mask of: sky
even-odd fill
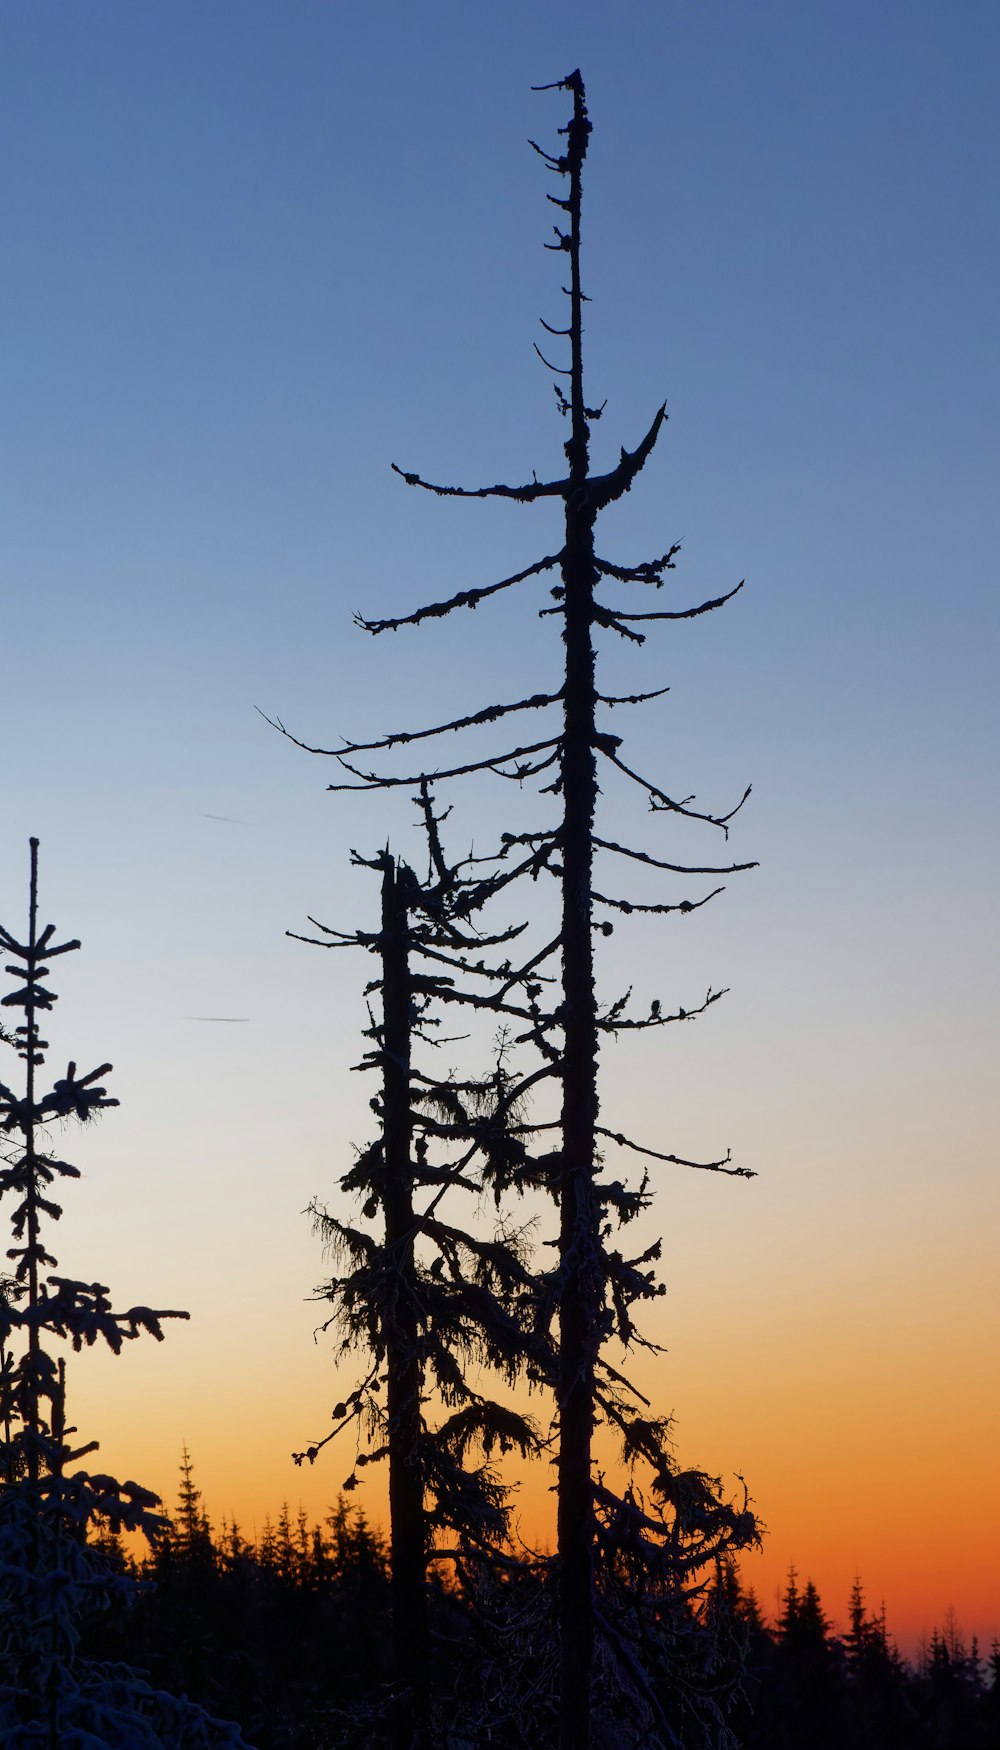
[[[41,912],[84,950],[59,962],[52,1060],[112,1061],[120,1110],[60,1146],[85,1169],[52,1243],[65,1272],[110,1283],[117,1299],[191,1310],[163,1343],[71,1363],[72,1413],[109,1467],[173,1496],[183,1440],[211,1511],[258,1527],[286,1499],[321,1515],[352,1467],[349,1450],[297,1472],[288,1455],[325,1431],[341,1390],[313,1292],[330,1270],[304,1211],[313,1197],[338,1208],[337,1178],[369,1136],[368,1085],[357,1074],[369,963],[287,940],[311,916],[349,928],[374,920],[378,894],[348,852],[415,845],[408,799],[327,794],[333,771],[274,732],[261,711],[319,745],[425,723],[558,682],[559,631],[531,586],[447,623],[371,641],[351,623],[510,574],[559,544],[554,508],[441,502],[407,490],[389,463],[472,485],[559,470],[564,433],[532,342],[561,317],[545,170],[525,142],[553,143],[565,97],[529,89],[581,66],[595,127],[585,181],[588,397],[609,403],[594,440],[598,467],[637,442],[664,396],[670,419],[640,483],[602,523],[602,547],[626,563],[683,539],[676,606],[747,583],[726,610],[600,657],[610,691],[670,684],[666,698],[614,724],[640,768],[719,809],[754,784],[729,849],[761,866],[693,915],[620,930],[601,952],[602,989],[690,1004],[710,985],[730,991],[701,1021],[608,1049],[601,1100],[608,1122],[685,1157],[732,1155],[759,1176],[745,1183],[663,1167],[649,1232],[663,1234],[666,1292],[646,1327],[667,1352],[634,1368],[658,1408],[674,1412],[680,1460],[747,1482],[769,1535],[748,1571],[767,1609],[792,1561],[842,1622],[856,1572],[908,1647],[952,1606],[966,1633],[1000,1633],[996,1263],[997,653],[997,9],[983,0],[567,4],[376,3],[10,0],[1,6],[0,577],[4,661],[0,921],[25,927],[29,834],[41,837]],[[610,787],[601,807],[607,832],[699,860],[720,849],[704,828],[671,828]],[[532,798],[468,782],[454,793],[456,839],[535,819]],[[545,1471],[522,1482],[524,1529],[544,1538],[552,1505]]]

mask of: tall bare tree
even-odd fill
[[[601,557],[596,546],[597,517],[631,490],[662,433],[667,410],[660,404],[642,440],[603,473],[591,467],[591,430],[604,408],[588,405],[584,388],[581,229],[583,171],[591,133],[582,78],[578,70],[545,89],[568,92],[573,108],[556,154],[532,144],[561,187],[548,197],[561,214],[550,249],[568,261],[568,322],[545,330],[569,347],[567,365],[541,360],[554,375],[558,409],[568,423],[564,471],[555,478],[477,487],[436,484],[392,464],[408,485],[447,498],[501,499],[524,505],[560,503],[563,528],[557,549],[500,581],[469,589],[391,619],[356,618],[373,636],[438,619],[539,578],[559,577],[541,614],[562,620],[563,672],[551,690],[485,706],[444,723],[308,751],[334,756],[345,772],[329,789],[384,791],[482,773],[523,782],[541,776],[541,793],[555,798],[557,817],[548,829],[504,832],[502,854],[535,878],[554,878],[561,889],[559,930],[530,960],[535,971],[559,965],[557,996],[535,1004],[521,1040],[541,1052],[542,1066],[530,1078],[537,1093],[546,1082],[559,1086],[558,1147],[552,1183],[559,1210],[557,1294],[558,1352],[553,1382],[558,1429],[558,1547],[561,1750],[588,1750],[599,1581],[618,1600],[618,1625],[601,1609],[602,1647],[639,1696],[644,1680],[635,1649],[635,1601],[652,1580],[667,1592],[687,1584],[701,1563],[753,1541],[757,1528],[746,1506],[727,1502],[717,1481],[695,1471],[678,1473],[671,1454],[669,1418],[655,1415],[611,1360],[610,1345],[644,1343],[633,1314],[634,1305],[663,1291],[655,1275],[660,1241],[628,1257],[615,1244],[616,1231],[649,1207],[649,1179],[633,1189],[603,1173],[609,1143],[644,1160],[741,1177],[753,1176],[726,1156],[697,1162],[648,1145],[600,1122],[598,1066],[602,1037],[694,1020],[725,994],[713,988],[693,1003],[632,1008],[629,993],[604,1006],[595,985],[594,935],[611,933],[614,918],[633,913],[688,915],[722,891],[718,884],[691,898],[639,900],[594,882],[598,861],[685,877],[721,877],[754,867],[749,861],[679,863],[600,831],[598,772],[637,787],[653,812],[707,826],[727,839],[731,822],[750,792],[725,812],[704,811],[627,763],[604,712],[656,699],[666,688],[621,696],[600,690],[597,667],[602,634],[639,646],[653,623],[691,619],[722,607],[743,584],[693,605],[634,610],[628,599],[633,588],[662,590],[675,566],[680,546],[629,565]],[[435,740],[523,715],[543,717],[538,730],[497,753],[402,772],[370,763]],[[618,1431],[631,1479],[619,1493],[594,1475],[592,1440],[598,1420]]]

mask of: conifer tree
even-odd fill
[[[135,1672],[85,1659],[78,1654],[80,1620],[111,1597],[128,1595],[131,1584],[118,1563],[102,1554],[99,1543],[128,1529],[154,1538],[166,1529],[156,1495],[132,1482],[69,1468],[98,1448],[96,1439],[74,1444],[75,1428],[68,1422],[65,1356],[52,1346],[68,1343],[74,1352],[104,1341],[114,1353],[144,1332],[162,1341],[164,1321],[189,1314],[137,1305],[116,1313],[104,1284],[58,1275],[43,1229],[62,1214],[53,1192],[61,1180],[79,1178],[78,1169],[49,1150],[47,1128],[72,1118],[85,1122],[118,1103],[102,1086],[109,1062],[82,1076],[73,1061],[47,1092],[39,1086],[48,1043],[41,1035],[40,1020],[55,1004],[47,962],[80,948],[79,940],[56,942],[54,925],[38,929],[38,840],[31,839],[28,936],[23,941],[0,926],[0,945],[15,958],[6,968],[16,985],[0,1002],[25,1017],[14,1030],[15,1049],[24,1066],[24,1093],[0,1080],[0,1130],[17,1143],[0,1172],[0,1198],[12,1194],[13,1275],[0,1298],[0,1430],[0,1640],[5,1656],[5,1687],[0,1693],[0,1737],[5,1745],[58,1747],[64,1745],[177,1747],[243,1743],[236,1728],[215,1721],[186,1701],[152,1690]]]
[[[728,1503],[716,1481],[695,1469],[679,1473],[672,1456],[669,1418],[653,1413],[612,1362],[608,1346],[644,1344],[633,1308],[663,1291],[655,1275],[659,1240],[630,1256],[616,1244],[617,1231],[649,1207],[649,1179],[632,1188],[601,1170],[608,1145],[650,1161],[749,1178],[727,1155],[703,1162],[684,1159],[599,1122],[598,1051],[606,1036],[692,1021],[725,994],[712,988],[697,1002],[632,1009],[629,992],[607,1005],[597,998],[594,941],[628,913],[689,915],[722,890],[648,902],[594,884],[597,859],[677,876],[718,877],[753,867],[753,863],[678,862],[600,832],[598,771],[637,787],[653,813],[699,823],[728,838],[730,822],[750,793],[722,814],[702,810],[628,764],[602,712],[646,702],[667,689],[616,697],[598,687],[598,642],[605,633],[641,645],[652,623],[685,620],[720,608],[743,584],[693,606],[639,610],[603,598],[603,591],[662,590],[676,565],[679,543],[653,558],[626,565],[600,556],[596,544],[597,517],[630,491],[656,446],[667,414],[662,404],[639,443],[602,474],[591,467],[591,430],[605,409],[589,405],[584,391],[581,247],[582,173],[592,130],[579,71],[547,88],[568,92],[573,106],[558,154],[535,148],[562,188],[549,196],[562,217],[549,247],[568,263],[568,323],[544,328],[569,346],[568,366],[542,361],[555,374],[558,409],[568,423],[565,472],[555,478],[479,487],[434,484],[393,464],[406,483],[442,497],[503,499],[521,505],[560,504],[563,526],[558,548],[506,578],[387,619],[358,619],[373,636],[440,618],[552,573],[559,576],[541,613],[562,620],[563,672],[552,690],[485,706],[441,724],[308,751],[335,756],[346,775],[329,789],[383,791],[484,773],[523,782],[544,775],[541,793],[555,798],[556,820],[544,831],[505,831],[501,855],[530,859],[526,873],[560,884],[559,933],[533,956],[533,968],[558,966],[558,989],[547,1006],[536,1001],[521,1041],[541,1053],[541,1067],[521,1082],[559,1088],[558,1147],[549,1181],[558,1206],[557,1357],[552,1378],[558,1425],[558,1551],[560,1658],[560,1744],[563,1750],[588,1750],[598,1586],[615,1602],[615,1620],[602,1611],[602,1653],[617,1683],[642,1707],[650,1700],[637,1647],[643,1603],[658,1587],[664,1598],[690,1586],[700,1566],[755,1539],[755,1522],[745,1506]],[[369,758],[525,714],[543,713],[544,726],[498,753],[404,773],[372,767]],[[619,1491],[593,1473],[592,1436],[599,1420],[618,1432],[630,1481]]]
[[[451,1209],[456,1194],[491,1192],[498,1207],[515,1174],[521,1190],[535,1172],[518,1115],[522,1087],[506,1071],[501,1048],[488,1078],[461,1081],[432,1074],[418,1060],[419,1049],[434,1043],[443,1005],[535,1025],[536,971],[506,959],[487,967],[483,951],[502,950],[521,934],[517,927],[492,935],[476,924],[481,910],[513,876],[468,862],[448,864],[427,784],[418,796],[428,849],[426,879],[386,850],[373,859],[353,858],[381,877],[381,929],[344,933],[313,922],[321,936],[301,938],[328,947],[361,946],[376,955],[380,972],[367,988],[373,1045],[359,1068],[379,1071],[381,1091],[371,1102],[380,1124],[378,1137],[340,1181],[343,1189],[363,1198],[363,1218],[382,1224],[381,1238],[314,1205],[319,1233],[346,1264],[319,1292],[334,1304],[343,1354],[367,1351],[371,1366],[361,1383],[334,1411],[334,1429],[295,1458],[313,1462],[321,1448],[350,1425],[371,1437],[355,1468],[386,1458],[389,1472],[390,1557],[396,1689],[396,1743],[423,1745],[432,1741],[428,1563],[445,1553],[433,1543],[442,1533],[455,1533],[461,1550],[496,1554],[507,1534],[509,1506],[491,1461],[496,1452],[534,1450],[537,1435],[529,1419],[471,1383],[470,1368],[485,1365],[510,1385],[522,1374],[544,1381],[553,1368],[538,1282],[525,1266],[519,1232],[500,1218],[488,1239],[457,1223]],[[432,1395],[449,1413],[433,1422]],[[514,993],[526,983],[531,994],[517,1002]]]
[[[795,1566],[790,1564],[785,1590],[781,1599],[777,1626],[779,1639],[784,1643],[793,1639],[797,1630],[802,1606],[802,1599],[798,1584],[798,1575]]]
[[[214,1557],[211,1525],[204,1507],[201,1490],[194,1481],[194,1469],[186,1443],[183,1443],[180,1467],[180,1486],[178,1492],[178,1510],[173,1522],[173,1544],[177,1553],[188,1560],[198,1560],[211,1563]]]
[[[854,1672],[861,1663],[870,1633],[870,1628],[860,1575],[856,1575],[852,1585],[848,1608],[848,1617],[849,1627],[844,1641],[849,1671]]]

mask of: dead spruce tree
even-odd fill
[[[722,890],[717,885],[693,898],[636,900],[595,879],[596,862],[671,875],[716,878],[755,866],[746,862],[677,862],[599,831],[598,772],[637,787],[654,813],[703,825],[728,838],[729,824],[749,794],[725,813],[704,812],[633,769],[603,717],[604,709],[643,704],[667,689],[621,696],[598,689],[597,657],[602,634],[640,645],[652,623],[690,619],[722,607],[743,585],[693,606],[634,610],[627,599],[633,588],[662,590],[677,562],[678,543],[659,556],[628,565],[604,558],[596,550],[596,518],[630,491],[656,444],[667,414],[661,404],[641,442],[602,474],[590,465],[591,426],[603,413],[584,398],[581,258],[582,173],[591,129],[581,75],[577,72],[549,87],[569,93],[574,107],[557,154],[535,149],[563,186],[548,197],[563,215],[550,248],[568,263],[568,323],[546,331],[568,346],[568,365],[542,361],[555,374],[558,409],[568,423],[565,472],[555,479],[477,487],[438,485],[393,465],[407,484],[442,497],[508,500],[521,506],[556,501],[562,506],[562,540],[555,550],[499,582],[469,589],[391,619],[356,618],[373,635],[421,625],[556,572],[544,616],[561,618],[565,666],[553,689],[482,708],[438,725],[309,751],[335,757],[346,775],[329,789],[379,791],[488,773],[517,781],[543,777],[540,793],[554,798],[558,817],[548,828],[503,833],[503,855],[532,861],[530,873],[560,884],[558,932],[530,960],[535,971],[559,965],[556,999],[536,1007],[522,1041],[542,1052],[542,1067],[529,1076],[535,1094],[559,1087],[559,1116],[532,1125],[558,1133],[557,1167],[551,1178],[559,1212],[557,1291],[558,1354],[554,1372],[558,1449],[559,1742],[563,1750],[588,1750],[596,1626],[604,1684],[630,1713],[636,1742],[677,1742],[669,1712],[696,1720],[694,1742],[717,1742],[711,1671],[679,1673],[666,1712],[662,1677],[680,1643],[673,1633],[674,1605],[697,1593],[699,1568],[754,1541],[757,1527],[746,1506],[727,1502],[717,1481],[696,1470],[678,1472],[670,1451],[669,1418],[655,1415],[611,1360],[611,1346],[645,1344],[634,1318],[635,1304],[662,1292],[655,1273],[660,1240],[629,1257],[614,1243],[617,1229],[649,1207],[649,1179],[631,1188],[602,1170],[607,1147],[654,1162],[750,1178],[726,1157],[697,1162],[649,1145],[599,1122],[598,1061],[602,1037],[692,1021],[724,994],[711,988],[698,1003],[633,1010],[628,995],[602,1005],[595,984],[594,937],[610,934],[616,915],[689,915]],[[372,768],[369,759],[525,714],[542,714],[541,730],[496,754],[402,772]],[[599,1421],[621,1438],[628,1479],[620,1492],[594,1473],[592,1440]]]
[[[520,1111],[526,1087],[507,1070],[502,1042],[489,1075],[473,1080],[432,1072],[430,1050],[439,1045],[442,1012],[475,1011],[510,1025],[536,1026],[539,985],[532,968],[508,956],[524,926],[491,932],[478,921],[485,906],[525,870],[447,861],[427,784],[418,797],[429,852],[425,879],[386,850],[373,858],[352,857],[381,876],[380,929],[344,932],[311,921],[320,934],[296,938],[329,948],[360,947],[377,957],[378,974],[367,987],[372,1045],[357,1068],[379,1073],[381,1090],[371,1101],[380,1132],[341,1180],[341,1189],[363,1200],[362,1215],[380,1234],[313,1205],[317,1228],[338,1263],[338,1273],[317,1292],[332,1303],[343,1357],[368,1356],[367,1373],[333,1413],[334,1429],[294,1457],[314,1461],[320,1449],[350,1426],[356,1429],[360,1450],[345,1488],[355,1487],[358,1468],[385,1458],[388,1464],[395,1693],[387,1726],[400,1750],[442,1741],[432,1705],[433,1656],[428,1607],[428,1563],[477,1556],[505,1563],[510,1504],[491,1460],[513,1448],[528,1456],[538,1445],[533,1422],[470,1381],[485,1366],[503,1383],[546,1382],[553,1368],[544,1286],[526,1265],[524,1235],[500,1213],[506,1191],[544,1181],[547,1165],[533,1161]],[[491,1194],[498,1215],[488,1239],[455,1221],[455,1198]],[[537,865],[546,853],[530,852],[523,863]]]
[[[30,840],[29,923],[25,942],[0,926],[0,945],[14,960],[6,968],[16,987],[0,1000],[3,1010],[24,1012],[11,1041],[25,1068],[23,1093],[0,1081],[0,1131],[9,1144],[0,1173],[0,1198],[13,1195],[11,1260],[15,1268],[0,1292],[0,1639],[4,1657],[4,1682],[0,1694],[0,1741],[9,1746],[133,1746],[159,1750],[243,1744],[236,1727],[214,1721],[188,1701],[156,1691],[127,1667],[83,1659],[78,1650],[80,1620],[112,1596],[128,1596],[134,1585],[87,1542],[88,1533],[139,1531],[154,1539],[166,1527],[156,1495],[132,1482],[70,1468],[98,1448],[96,1439],[74,1444],[75,1428],[68,1422],[66,1361],[58,1346],[68,1344],[74,1352],[103,1341],[115,1353],[144,1332],[161,1341],[165,1319],[187,1319],[188,1313],[137,1306],[116,1313],[104,1285],[59,1275],[43,1234],[44,1225],[62,1215],[52,1191],[59,1180],[79,1178],[78,1169],[49,1150],[46,1129],[74,1118],[84,1122],[119,1103],[102,1086],[109,1062],[82,1076],[73,1061],[47,1092],[37,1085],[49,1043],[41,1036],[39,1017],[51,1011],[57,996],[47,981],[50,960],[81,948],[77,939],[56,943],[54,925],[38,930],[38,840]]]

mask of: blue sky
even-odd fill
[[[331,773],[269,731],[255,705],[317,741],[384,730],[552,682],[558,634],[529,595],[418,633],[370,642],[350,624],[353,611],[386,612],[515,570],[558,541],[549,511],[429,501],[403,487],[388,463],[474,484],[559,468],[563,432],[531,343],[560,312],[544,172],[525,140],[551,141],[565,104],[528,88],[582,66],[595,128],[586,182],[589,395],[610,401],[595,447],[599,464],[635,442],[666,395],[670,421],[639,487],[607,519],[602,544],[628,561],[685,537],[678,601],[748,582],[726,612],[667,632],[638,655],[608,650],[607,675],[673,691],[628,729],[638,762],[718,806],[755,783],[732,847],[763,866],[677,930],[642,933],[607,950],[609,982],[648,967],[664,998],[725,982],[734,994],[659,1055],[608,1058],[608,1100],[682,1154],[730,1146],[763,1174],[753,1187],[671,1182],[664,1194],[673,1378],[664,1387],[700,1459],[751,1468],[725,1365],[727,1319],[784,1283],[832,1344],[844,1286],[904,1351],[923,1326],[987,1344],[997,1325],[986,1239],[996,1202],[995,1010],[997,401],[996,8],[987,4],[458,5],[37,3],[0,9],[4,261],[0,271],[4,777],[0,917],[18,925],[31,832],[43,838],[43,910],[86,946],[63,976],[60,1027],[77,1056],[113,1057],[122,1107],[87,1144],[88,1180],[67,1211],[59,1258],[132,1294],[191,1306],[197,1320],[153,1357],[92,1370],[93,1417],[106,1426],[120,1376],[153,1429],[131,1468],[165,1484],[186,1436],[213,1495],[233,1476],[262,1354],[289,1397],[271,1413],[259,1497],[272,1506],[309,1404],[322,1422],[332,1392],[302,1299],[323,1270],[300,1209],[330,1191],[350,1142],[365,1140],[365,1090],[344,1069],[357,1055],[364,969],[285,941],[307,914],[359,923],[375,897],[346,854],[410,832],[407,804],[325,796]],[[804,1519],[783,1521],[764,1441],[753,1479],[780,1558],[809,1563]],[[472,785],[455,809],[463,832],[485,832],[498,800]],[[748,1345],[750,1376],[775,1349],[766,1318]],[[199,1367],[215,1382],[192,1410],[190,1380]],[[229,1028],[187,1020],[205,1013],[251,1017]],[[789,1359],[778,1383],[791,1402],[799,1379]]]

